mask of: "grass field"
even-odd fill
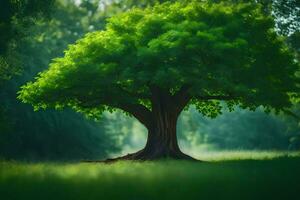
[[[65,199],[80,200],[103,199],[108,200],[115,199],[146,200],[169,199],[197,199],[210,200],[215,199],[230,200],[237,199],[241,200],[272,199],[291,200],[300,198],[300,153],[291,154],[276,152],[225,152],[208,154],[206,158],[209,162],[166,161],[146,162],[121,162],[110,164],[84,163],[38,163],[0,162],[0,200],[7,200],[21,199],[26,200]]]

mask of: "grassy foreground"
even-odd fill
[[[0,162],[0,199],[6,200],[23,199],[21,200],[32,199],[51,199],[55,200],[62,199],[82,200],[101,199],[109,200],[114,199],[146,200],[169,199],[201,199],[206,200],[217,199],[228,200],[236,199],[243,200],[247,199],[251,200],[258,199],[298,199],[300,194],[300,158],[296,154],[291,156],[270,156],[265,159],[255,159],[247,160],[245,156],[240,160],[233,158],[238,158],[238,155],[231,156],[232,160],[228,160],[223,154],[224,160],[216,159],[212,162],[161,161],[151,162],[120,162],[112,164],[80,163],[36,163]]]

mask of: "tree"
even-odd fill
[[[12,76],[20,72],[21,69],[20,65],[22,64],[15,58],[19,55],[15,51],[18,41],[25,37],[26,31],[35,19],[43,17],[48,17],[52,7],[54,0],[43,0],[45,1],[33,0],[22,1],[20,0],[1,0],[0,5],[0,87],[2,82],[11,79]]]
[[[272,17],[265,15],[260,6],[246,3],[235,3],[225,2],[217,3],[199,2],[195,1],[190,3],[165,3],[143,9],[134,9],[110,18],[105,30],[89,33],[66,50],[64,57],[54,59],[49,69],[39,74],[36,80],[23,86],[18,96],[23,102],[32,104],[36,109],[53,107],[57,109],[69,107],[90,117],[99,117],[102,112],[106,110],[112,111],[120,109],[138,119],[148,130],[148,136],[146,146],[139,152],[122,157],[124,159],[156,159],[168,157],[179,159],[193,159],[181,152],[177,143],[176,128],[177,119],[182,110],[194,104],[200,113],[207,116],[214,117],[221,113],[223,103],[232,110],[236,106],[253,110],[262,105],[267,112],[273,109],[278,112],[287,107],[291,106],[290,96],[298,91],[295,73],[298,66],[283,39],[277,35],[274,29],[274,21]]]

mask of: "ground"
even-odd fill
[[[88,163],[31,163],[4,161],[0,163],[0,200],[28,199],[83,200],[102,199],[109,200],[120,199],[141,200],[196,199],[211,200],[215,199],[232,200],[237,199],[241,200],[276,199],[298,199],[300,186],[300,153],[289,154],[284,152],[228,152],[224,153],[212,153],[202,157],[202,160],[209,160],[209,162],[171,161],[149,161],[145,162],[123,161],[110,164]]]

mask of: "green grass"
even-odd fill
[[[215,199],[230,200],[279,199],[284,200],[299,199],[300,191],[300,160],[299,153],[292,154],[273,152],[269,153],[247,152],[228,152],[211,154],[210,162],[165,161],[147,162],[120,162],[112,164],[82,163],[34,163],[0,162],[0,199],[4,200],[25,199],[36,199],[40,200],[51,199],[67,199],[78,200],[103,199],[107,200],[116,199],[144,200],[171,199],[197,199],[210,200]]]
[[[241,150],[243,151],[216,151],[202,152],[193,154],[193,152],[191,155],[200,160],[209,161],[224,161],[243,160],[266,160],[282,158],[288,158],[299,157],[300,159],[300,152],[298,151],[248,151]]]

